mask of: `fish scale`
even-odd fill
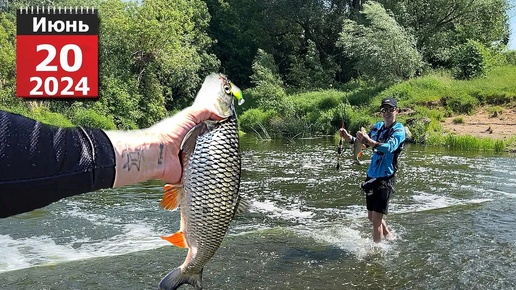
[[[238,138],[238,129],[236,118],[233,116],[224,121],[217,123],[217,127],[204,135],[199,136],[195,150],[188,160],[186,171],[188,173],[184,182],[185,191],[189,194],[193,202],[188,208],[185,222],[189,224],[189,231],[185,233],[186,240],[197,241],[196,248],[196,254],[185,268],[184,273],[198,273],[219,247],[233,217],[238,200],[238,192],[240,176],[240,156]],[[229,179],[223,179],[227,176],[233,177]],[[219,182],[222,177],[224,182]]]

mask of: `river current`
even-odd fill
[[[371,228],[365,212],[365,199],[358,186],[369,165],[370,152],[366,152],[361,165],[353,164],[349,145],[340,157],[340,170],[336,170],[337,156],[334,138],[324,138],[289,141],[263,141],[247,137],[242,139],[242,169],[241,193],[251,204],[250,211],[237,216],[219,251],[205,267],[203,281],[205,289],[514,289],[516,282],[516,155],[451,150],[409,144],[401,155],[395,195],[391,200],[387,221],[397,239],[376,246],[372,243]],[[154,181],[119,189],[104,190],[64,199],[47,207],[28,213],[0,220],[0,289],[156,289],[161,278],[184,261],[186,251],[172,246],[159,237],[179,230],[179,211],[165,211],[159,207],[163,183]]]

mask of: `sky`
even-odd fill
[[[509,2],[512,7],[508,14],[509,16],[510,36],[509,45],[509,49],[516,50],[516,0],[510,0]]]

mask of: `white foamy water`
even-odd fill
[[[420,212],[424,211],[440,209],[455,206],[471,204],[476,204],[491,201],[492,199],[484,198],[486,199],[473,198],[475,199],[461,199],[448,196],[444,196],[425,192],[415,191],[412,197],[412,202],[409,204],[400,204],[395,201],[391,203],[390,207],[393,214],[399,213]]]
[[[286,222],[295,222],[291,228],[295,232],[300,236],[309,236],[319,243],[332,245],[353,254],[356,258],[361,260],[373,253],[385,253],[392,250],[392,245],[401,238],[402,232],[394,230],[390,224],[396,240],[385,243],[376,244],[372,242],[370,234],[370,223],[367,219],[367,214],[364,200],[362,204],[352,204],[344,206],[329,208],[317,208],[307,207],[303,201],[285,203],[268,201],[254,201],[252,205],[253,210],[269,217],[282,220]],[[415,191],[410,196],[410,203],[401,203],[396,197],[390,202],[390,215],[422,212],[472,204],[480,204],[492,201],[492,198],[458,198],[419,191]]]
[[[87,221],[93,225],[93,230],[98,226],[111,228],[114,233],[102,235],[97,237],[80,234],[85,228],[77,228],[75,232],[67,229],[64,233],[73,235],[64,237],[53,234],[44,234],[13,238],[14,235],[4,234],[0,236],[0,272],[10,271],[30,267],[99,257],[112,256],[153,249],[169,244],[160,238],[160,234],[155,230],[155,226],[146,222],[139,222],[135,220],[127,220],[123,223],[123,218],[110,216],[100,213],[91,213],[75,207],[61,213],[62,216],[67,216],[69,220]],[[55,227],[60,227],[56,223]]]
[[[95,254],[75,249],[70,245],[57,245],[54,240],[46,236],[36,236],[28,238],[14,239],[8,235],[0,235],[0,251],[2,254],[0,257],[0,272],[8,271],[35,266],[88,258],[96,256]]]
[[[255,210],[270,217],[276,218],[280,218],[286,220],[293,220],[300,221],[304,220],[305,221],[310,219],[314,214],[314,213],[310,211],[306,211],[299,209],[299,204],[293,204],[289,207],[283,207],[272,201],[268,200],[263,202],[255,201],[252,205]]]

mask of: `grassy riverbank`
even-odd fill
[[[397,119],[407,125],[412,134],[411,142],[441,146],[447,146],[460,149],[487,150],[503,151],[516,149],[516,137],[507,129],[508,135],[503,135],[503,128],[496,134],[487,134],[483,137],[476,134],[471,134],[467,130],[453,131],[446,121],[451,118],[455,120],[454,124],[461,125],[467,129],[468,125],[460,122],[466,117],[476,116],[480,109],[484,112],[491,112],[492,121],[500,124],[507,123],[507,128],[511,128],[513,120],[506,117],[515,115],[516,105],[516,66],[503,66],[494,68],[483,77],[467,81],[454,79],[448,72],[438,72],[422,77],[403,82],[390,87],[370,86],[360,82],[351,83],[343,88],[288,95],[271,101],[265,96],[258,97],[250,101],[246,111],[240,114],[241,126],[244,131],[253,132],[263,138],[274,136],[293,138],[332,134],[344,123],[346,127],[353,132],[363,126],[366,127],[381,119],[377,109],[382,97],[393,96],[398,99],[401,111]]]

